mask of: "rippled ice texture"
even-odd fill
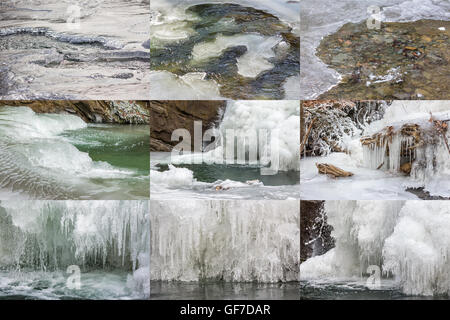
[[[149,97],[149,1],[135,0],[100,0],[80,2],[80,14],[79,27],[66,21],[79,21],[68,18],[77,10],[70,6],[78,3],[73,1],[45,0],[47,1],[7,0],[0,3],[0,46],[2,53],[0,60],[0,70],[3,75],[0,79],[0,96],[6,99],[62,98],[74,99],[144,99]]]

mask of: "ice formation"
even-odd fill
[[[247,46],[247,52],[242,56],[237,59],[238,73],[245,77],[255,78],[262,72],[273,68],[273,64],[268,61],[275,56],[274,47],[282,41],[281,37],[266,37],[255,34],[246,34],[240,35],[226,36],[220,35],[212,42],[200,43],[195,45],[192,52],[193,58],[196,60],[201,60],[210,58],[220,56],[226,48],[244,45]]]
[[[422,189],[426,193],[421,198],[431,196],[450,197],[450,154],[447,144],[450,139],[450,129],[443,132],[437,130],[437,120],[448,125],[450,118],[450,104],[446,101],[395,101],[384,108],[384,115],[377,120],[356,126],[355,120],[349,122],[349,116],[341,115],[335,112],[316,115],[328,118],[319,120],[327,124],[327,131],[318,129],[311,133],[314,143],[310,147],[318,155],[326,156],[304,157],[301,161],[302,199],[353,199],[370,200],[379,198],[396,200],[403,199],[417,199],[415,195],[407,190],[414,189]],[[315,163],[330,163],[354,174],[352,178],[333,181],[322,175],[318,175]],[[330,152],[332,142],[345,152]],[[331,135],[331,143],[319,138],[323,136],[328,137],[327,133]],[[328,129],[329,123],[336,123],[335,128]]]
[[[183,281],[218,280],[241,282],[282,282],[298,280],[299,260],[299,201],[265,201],[261,202],[249,201],[155,201],[151,200],[151,214],[151,280]]]
[[[258,143],[257,159],[261,165],[267,165],[271,163],[272,156],[278,151],[278,169],[282,171],[299,170],[299,152],[300,140],[299,136],[300,118],[299,113],[300,107],[298,101],[279,101],[275,103],[271,101],[229,101],[221,123],[218,128],[222,139],[217,148],[203,155],[203,159],[213,158],[212,161],[223,161],[227,156],[227,130],[234,130],[234,137],[237,137],[237,145],[242,146],[245,150],[245,159],[234,150],[234,158],[240,161],[247,159],[249,161],[249,155]],[[247,138],[256,136],[259,139],[255,142]],[[264,136],[265,132],[269,135]],[[219,156],[218,160],[214,159]]]
[[[127,285],[135,292],[139,292],[145,296],[149,296],[149,273],[150,263],[149,256],[150,242],[149,201],[0,201],[0,269],[29,272],[40,271],[44,272],[59,271],[65,271],[68,266],[73,265],[79,266],[83,272],[90,272],[94,270],[123,270],[131,273]]]
[[[450,119],[450,104],[444,101],[419,101],[409,102],[395,101],[386,111],[385,115],[382,119],[371,124],[364,132],[369,133],[374,133],[386,128],[392,132],[389,137],[382,139],[381,143],[363,146],[363,156],[365,166],[372,169],[383,169],[398,172],[402,164],[411,163],[411,181],[405,185],[417,187],[422,187],[433,195],[450,196],[450,185],[447,181],[450,173],[450,151],[447,147],[446,141],[450,140],[450,132],[439,133],[435,130],[434,125],[430,120],[442,120],[448,123]],[[406,126],[418,130],[419,137],[404,133]],[[438,186],[435,181],[442,181]]]
[[[0,199],[7,199],[23,197],[37,199],[70,199],[79,198],[87,193],[92,194],[98,192],[98,188],[89,180],[94,178],[107,179],[124,179],[132,177],[136,172],[125,168],[116,167],[104,161],[94,161],[87,152],[81,151],[74,145],[78,142],[86,144],[95,144],[100,146],[103,142],[80,138],[72,140],[65,135],[71,133],[72,130],[83,130],[89,126],[77,116],[65,114],[37,114],[27,107],[0,107]],[[116,104],[116,111],[124,109],[124,104]]]
[[[393,277],[398,285],[405,294],[414,295],[437,295],[450,293],[450,263],[449,259],[450,247],[450,239],[447,232],[450,225],[450,209],[446,201],[330,201],[325,203],[325,209],[329,223],[334,228],[332,235],[336,240],[336,246],[324,255],[312,257],[302,264],[300,268],[300,275],[302,280],[319,279],[323,281],[329,280],[357,278],[367,274],[367,270],[370,265],[379,266],[382,270],[384,277]]]

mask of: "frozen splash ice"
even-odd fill
[[[300,4],[301,8],[301,35],[302,41],[301,58],[301,99],[305,100],[314,98],[338,84],[342,77],[339,73],[331,69],[316,56],[316,51],[323,38],[335,32],[346,23],[351,22],[355,23],[363,21],[370,16],[367,12],[369,6],[377,6],[382,9],[383,21],[390,22],[401,22],[416,21],[421,19],[450,20],[449,3],[445,0],[363,0],[359,1],[349,0],[332,1],[328,0],[319,1],[313,0],[302,0]]]
[[[279,101],[275,103],[271,101],[229,101],[221,123],[218,128],[224,140],[228,129],[234,130],[236,136],[240,138],[239,143],[243,142],[248,153],[254,145],[250,145],[248,140],[243,141],[243,137],[250,137],[259,133],[260,130],[265,130],[274,135],[272,142],[278,146],[279,156],[279,170],[284,171],[294,170],[298,171],[300,165],[299,161],[300,157],[299,151],[300,141],[299,135],[300,119],[300,106],[298,101],[291,101]],[[270,163],[271,148],[270,138],[266,143],[259,143],[258,159],[261,164],[266,164]],[[212,157],[226,157],[226,140],[222,141],[217,150],[213,150],[206,154],[206,159],[209,155]],[[274,134],[278,130],[278,136]],[[259,137],[259,141],[262,141],[262,137]]]
[[[282,282],[298,280],[299,253],[299,201],[265,201],[261,202],[249,201],[151,201],[151,262],[151,280],[188,281],[211,280],[220,280],[238,282]]]
[[[121,135],[121,131],[117,129],[117,134],[110,129],[110,140],[102,140],[99,134],[89,136],[84,133],[97,126],[87,124],[78,117],[67,114],[37,114],[27,107],[0,107],[0,199],[24,198],[56,200],[72,199],[109,198],[104,192],[111,192],[116,199],[123,199],[127,187],[123,182],[127,179],[140,179],[138,170],[118,164],[110,164],[108,158],[95,158],[97,150],[107,154],[102,150],[109,144],[116,143],[115,147],[118,151],[121,146],[112,140],[117,139],[127,145],[128,141]],[[132,104],[122,103],[114,103],[113,112],[117,113],[134,110]],[[100,188],[97,178],[103,181],[107,179],[116,179],[115,187],[107,189],[103,184]],[[80,148],[78,144],[97,145],[89,150]],[[139,121],[131,115],[129,121]],[[117,193],[118,187],[123,191],[121,196]],[[137,128],[133,132],[139,133]],[[105,125],[109,128],[114,125]],[[95,151],[93,156],[91,149]]]
[[[25,107],[0,107],[0,136],[23,140],[28,140],[38,138],[44,139],[47,138],[52,138],[67,130],[74,130],[86,128],[87,124],[80,118],[74,115],[46,114],[38,115],[29,108],[24,106]]]
[[[381,169],[398,172],[402,163],[412,163],[410,181],[406,185],[424,187],[431,195],[450,196],[450,185],[446,182],[450,172],[450,155],[444,140],[450,140],[450,132],[445,132],[445,138],[441,135],[437,134],[430,119],[450,121],[450,104],[445,101],[394,101],[391,106],[387,108],[383,119],[374,122],[366,128],[365,133],[373,134],[388,127],[392,129],[392,135],[378,143],[363,146],[363,157],[365,166],[372,169]],[[420,142],[415,141],[414,136],[402,134],[403,125],[417,125],[420,131]]]
[[[367,267],[371,265],[381,266],[384,276],[392,276],[405,294],[418,295],[448,294],[450,290],[448,283],[450,276],[450,263],[448,259],[450,250],[450,239],[447,235],[450,221],[450,209],[446,201],[389,201],[385,202],[373,201],[328,201],[325,206],[329,224],[334,228],[332,235],[336,240],[336,247],[321,256],[312,257],[300,266],[301,279],[305,280],[318,279],[325,280],[357,278],[366,273]]]
[[[383,250],[383,261],[384,272],[393,273],[402,286],[404,293],[412,295],[421,295],[450,294],[450,238],[447,231],[450,227],[450,207],[446,201],[422,202],[411,201],[405,204],[401,210],[393,233],[385,240]]]
[[[407,158],[403,161],[411,162],[416,159],[416,149],[412,148],[414,145],[414,138],[410,136],[404,136],[400,133],[396,133],[389,139],[384,140],[380,145],[363,146],[363,158],[366,167],[373,169],[381,169],[381,168],[395,172],[399,171],[401,166],[402,158]],[[404,153],[408,153],[405,156]]]

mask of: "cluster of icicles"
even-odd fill
[[[0,206],[0,268],[27,269],[48,271],[53,270],[62,270],[70,265],[77,265],[87,270],[99,268],[116,268],[132,271],[149,264],[149,206],[147,201],[28,201],[24,202],[12,201],[1,201]]]
[[[414,147],[415,141],[414,137],[402,135],[401,133],[396,133],[390,138],[392,139],[386,138],[382,139],[379,143],[373,143],[369,145],[363,145],[363,158],[365,166],[372,169],[380,169],[392,171],[399,171],[402,162],[412,163],[416,158],[417,160],[418,153]]]
[[[151,231],[151,280],[182,281],[219,280],[238,282],[277,282],[298,281],[300,244],[299,215],[299,201],[293,201],[183,201],[161,202],[152,200]]]

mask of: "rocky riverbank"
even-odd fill
[[[171,141],[171,137],[174,130],[181,128],[186,129],[191,133],[191,137],[194,138],[194,121],[202,121],[203,132],[221,120],[222,110],[226,105],[226,101],[150,101],[150,108],[151,146],[151,151],[169,152],[179,141]]]
[[[300,260],[302,262],[315,255],[320,255],[326,252],[333,247],[335,242],[331,235],[332,228],[327,222],[323,209],[324,201],[301,201],[300,212],[300,223],[301,227],[300,232],[301,243]]]
[[[53,101],[0,101],[0,106],[25,106],[30,108],[37,113],[65,113],[77,115],[86,122],[93,123],[108,123],[131,124],[148,124],[150,111],[149,102],[143,101],[103,101],[99,100],[85,101],[70,101],[57,100]]]
[[[418,99],[449,99],[449,92],[450,86],[447,78],[450,71],[450,52],[449,48],[450,28],[450,21],[428,20],[420,20],[415,22],[391,23],[382,23],[381,29],[369,30],[365,21],[360,23],[348,23],[340,28],[337,32],[324,38],[318,48],[316,53],[319,58],[329,66],[339,72],[343,77],[340,83],[321,95],[319,99],[390,99],[395,100]]]

